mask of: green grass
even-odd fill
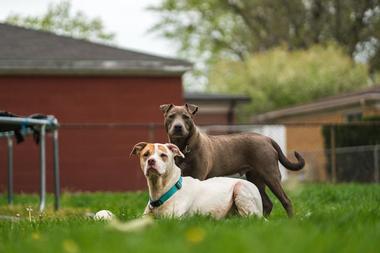
[[[180,220],[164,219],[156,220],[153,225],[141,231],[125,233],[113,229],[104,222],[97,222],[85,217],[85,213],[105,209],[112,211],[118,218],[125,221],[138,217],[143,211],[147,198],[146,193],[96,193],[64,194],[62,200],[63,209],[56,213],[48,209],[41,218],[34,210],[32,223],[28,220],[25,208],[30,205],[37,210],[38,196],[16,195],[15,204],[12,208],[7,206],[3,194],[0,201],[0,215],[14,215],[18,212],[23,219],[19,221],[10,221],[0,220],[0,252],[8,253],[15,252],[29,253],[36,252],[73,253],[84,252],[88,253],[97,252],[214,252],[334,252],[378,252],[380,245],[380,185],[358,185],[354,184],[340,185],[317,184],[315,185],[306,185],[287,191],[294,204],[296,213],[294,219],[288,219],[278,201],[274,201],[275,207],[268,222],[251,218],[232,217],[219,221],[206,217],[193,217]]]

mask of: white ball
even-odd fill
[[[108,210],[101,210],[99,211],[95,214],[93,218],[96,220],[110,220],[114,218],[114,217],[113,213]]]

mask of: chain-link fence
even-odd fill
[[[301,152],[306,161],[305,169],[297,173],[297,177],[302,181],[320,181],[343,182],[374,182],[379,183],[380,163],[380,145],[367,145],[365,146],[341,147],[342,148],[329,149],[314,151]]]
[[[306,182],[353,182],[379,182],[380,144],[380,125],[372,125],[364,130],[354,128],[348,131],[337,126],[314,124],[254,124],[248,125],[219,126],[213,125],[201,126],[202,130],[212,135],[248,132],[257,132],[272,138],[277,142],[290,160],[294,161],[294,151],[299,152],[305,159],[306,163],[305,168],[298,172],[294,173],[279,166],[284,179],[294,179]],[[62,124],[60,131],[60,160],[62,188],[66,190],[106,190],[113,191],[145,189],[146,184],[145,179],[139,168],[137,158],[129,158],[129,154],[133,145],[140,141],[157,142],[168,142],[163,123],[141,124],[103,123],[79,124]],[[38,190],[38,162],[35,158],[38,151],[38,147],[29,137],[23,145],[14,145],[14,166],[15,190],[29,192]],[[6,140],[0,140],[0,192],[7,190],[7,170],[2,168],[7,168],[7,145]],[[51,170],[47,169],[47,189],[51,191],[53,187]],[[52,145],[47,142],[47,155],[52,153]],[[354,136],[357,145],[347,145]],[[53,162],[48,155],[47,160],[47,166],[51,166]]]
[[[371,182],[379,182],[379,159],[380,145],[373,145],[369,146],[362,146],[339,148],[336,149],[336,164],[331,166],[330,171],[335,170],[337,171],[335,173],[336,181],[348,181]],[[331,151],[326,154],[331,156],[334,155]]]

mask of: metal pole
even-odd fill
[[[45,140],[45,131],[46,126],[42,125],[40,129],[40,202],[39,209],[41,213],[44,209],[45,207],[46,197],[46,159]]]
[[[58,210],[60,207],[60,184],[59,165],[59,154],[58,135],[58,131],[56,128],[53,133],[53,146],[54,152],[53,156],[54,162],[54,189],[55,199],[54,206],[55,210]]]
[[[380,175],[379,168],[379,157],[378,153],[379,149],[379,145],[376,144],[374,148],[374,181],[377,183],[379,183],[379,173]]]
[[[49,119],[37,119],[21,117],[6,117],[0,116],[0,122],[7,124],[14,124],[12,123],[19,125],[19,124],[36,125],[49,125],[51,124],[53,119],[55,119],[56,118],[52,117]]]
[[[13,204],[13,143],[12,138],[11,136],[7,136],[8,152],[8,204]]]
[[[228,129],[227,133],[229,134],[233,133],[232,126],[234,123],[234,119],[235,121],[234,116],[236,115],[234,115],[236,103],[233,101],[231,101],[229,107],[227,115],[227,119]]]
[[[336,126],[332,125],[330,127],[330,144],[331,160],[332,178],[332,182],[335,183],[336,183],[337,179],[336,160],[336,151],[335,134],[335,127]]]

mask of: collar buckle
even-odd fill
[[[190,150],[189,145],[186,145],[184,151],[185,154],[187,154],[191,152],[191,148]]]
[[[175,185],[176,186],[178,190],[182,188],[182,180],[178,180]]]

